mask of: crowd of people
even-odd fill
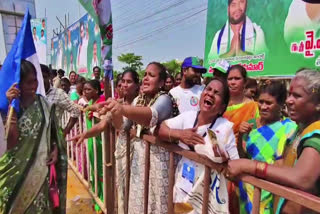
[[[7,142],[6,150],[0,158],[0,213],[52,213],[53,202],[50,198],[52,185],[49,181],[52,165],[55,166],[60,194],[60,213],[65,212],[65,196],[67,160],[65,138],[76,123],[81,111],[85,112],[87,131],[79,134],[72,139],[76,145],[88,150],[89,156],[91,187],[95,187],[94,181],[98,181],[98,197],[103,200],[103,185],[102,139],[96,137],[97,160],[98,166],[95,180],[93,142],[92,137],[98,136],[110,125],[114,126],[118,133],[115,148],[118,213],[124,213],[127,141],[130,141],[130,166],[129,213],[144,213],[145,148],[146,143],[142,135],[153,135],[166,142],[205,155],[212,160],[221,164],[221,170],[212,170],[210,186],[219,185],[216,190],[210,192],[218,202],[225,201],[217,207],[210,200],[211,212],[222,213],[252,213],[254,186],[237,180],[238,176],[245,173],[270,181],[302,190],[320,196],[320,170],[317,166],[320,160],[320,71],[304,68],[297,71],[288,88],[284,82],[279,80],[257,80],[248,78],[245,68],[240,65],[230,65],[225,61],[219,61],[213,69],[212,77],[201,78],[207,71],[196,57],[187,57],[182,63],[180,72],[174,76],[169,74],[165,66],[157,62],[150,62],[141,81],[135,70],[127,69],[115,80],[115,98],[107,98],[103,95],[104,85],[101,76],[101,69],[97,66],[93,68],[94,79],[86,80],[75,72],[70,72],[66,78],[63,70],[51,70],[45,65],[41,65],[46,97],[36,95],[37,81],[35,67],[29,62],[22,59],[19,88],[15,83],[6,93],[9,104],[15,98],[20,98],[20,111],[13,114]],[[204,168],[195,162],[177,156],[174,192],[175,213],[200,213],[201,211],[194,199],[203,180]],[[169,171],[169,152],[160,146],[150,144],[150,167],[148,213],[168,213]],[[263,190],[261,194],[260,213],[313,213],[302,206],[275,196],[269,192]],[[62,126],[62,114],[69,111],[70,118],[65,127]],[[97,112],[100,116],[95,125],[92,124],[93,112]],[[78,168],[87,172],[87,168],[78,162]],[[79,154],[79,162],[87,159]],[[215,175],[219,176],[220,184],[216,183]],[[96,203],[95,210],[101,210]],[[2,119],[7,120],[6,115],[2,115]],[[87,141],[87,147],[82,143]]]

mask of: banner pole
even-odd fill
[[[5,127],[6,127],[5,132],[5,140],[7,141],[9,133],[10,127],[11,122],[14,110],[13,106],[10,106],[8,115]]]

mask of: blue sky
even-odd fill
[[[162,62],[174,59],[182,60],[188,56],[198,56],[203,58],[204,54],[206,25],[207,5],[207,0],[111,0],[112,7],[114,31],[113,50],[113,58],[114,68],[119,71],[124,65],[118,62],[117,56],[123,53],[132,52],[143,57],[143,62],[145,67],[150,61],[158,61]],[[45,7],[48,24],[48,34],[50,39],[52,36],[52,29],[59,28],[59,23],[56,18],[56,15],[64,24],[64,18],[65,14],[69,13],[70,21],[70,25],[86,13],[77,0],[35,0],[37,17],[41,18],[45,16]]]

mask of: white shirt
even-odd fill
[[[204,87],[199,85],[195,85],[191,88],[187,89],[183,89],[180,85],[176,87],[172,89],[171,89],[169,93],[172,95],[176,102],[178,106],[180,113],[182,113],[188,111],[197,111],[199,110],[199,106],[200,98],[202,92],[204,88]]]
[[[231,160],[239,158],[235,138],[232,127],[233,127],[233,123],[222,117],[218,117],[211,129],[215,133],[217,138],[218,144],[223,145],[224,149],[227,153]],[[193,126],[197,116],[197,111],[189,111],[181,114],[174,118],[169,119],[164,122],[169,128],[174,129],[188,129],[193,128]],[[208,156],[208,158],[213,159],[214,155],[212,158],[213,151],[208,152],[206,145],[196,145],[194,150],[198,153]],[[206,133],[211,124],[207,124],[198,127],[197,132],[202,137],[204,133]],[[188,146],[181,142],[180,141],[179,146],[185,149],[189,150]],[[205,143],[209,142],[209,138],[208,134],[204,137]]]

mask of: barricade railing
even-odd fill
[[[90,176],[90,167],[88,155],[88,149],[86,149],[86,156],[88,173],[86,179],[83,171],[80,173],[75,163],[78,159],[77,155],[74,155],[74,142],[68,141],[68,152],[69,164],[72,169],[86,187],[94,199],[101,208],[104,213],[112,214],[117,212],[117,199],[115,183],[115,163],[114,153],[116,140],[115,129],[109,125],[102,135],[103,177],[103,201],[97,196],[97,186],[91,191]],[[175,177],[175,155],[180,155],[205,166],[203,197],[202,212],[204,214],[208,213],[208,209],[210,188],[210,177],[212,169],[220,171],[222,164],[215,163],[208,158],[194,152],[185,150],[174,144],[170,143],[162,142],[153,136],[143,134],[142,138],[146,144],[145,148],[144,203],[144,213],[147,214],[148,210],[149,174],[150,166],[150,145],[159,146],[165,149],[169,152],[169,183],[168,206],[168,213],[174,214],[173,192]],[[248,175],[241,175],[239,179],[254,186],[254,192],[252,214],[259,214],[261,191],[263,189],[273,194],[294,202],[307,208],[315,211],[320,212],[320,198],[305,192],[295,189],[274,183]],[[127,142],[125,190],[125,196],[124,200],[125,208],[125,213],[129,213],[128,206],[129,202],[130,180],[130,134],[128,131],[127,136]],[[94,163],[95,169],[94,171],[95,185],[97,185],[97,155],[96,146],[94,146]],[[81,126],[83,120],[85,115],[82,115],[77,125],[79,131],[84,131],[85,127]],[[75,135],[72,131],[68,139]],[[84,142],[85,148],[87,148],[87,142]],[[64,121],[67,121],[67,116],[65,116]],[[80,164],[84,167],[84,162]],[[95,139],[93,144],[96,145]],[[83,150],[80,149],[82,155]],[[79,149],[76,146],[75,150]]]
[[[108,213],[114,213],[114,198],[116,198],[114,184],[115,179],[114,166],[115,168],[113,152],[115,148],[112,148],[115,144],[109,141],[115,142],[115,131],[112,127],[108,127],[106,131],[95,137],[92,138],[92,148],[93,164],[90,164],[89,151],[88,139],[85,139],[83,143],[76,145],[76,142],[69,140],[77,135],[86,131],[87,127],[86,115],[83,112],[78,118],[77,122],[70,132],[66,137],[67,145],[68,163],[70,167],[89,192],[94,200],[99,206],[104,213],[107,213],[107,208],[109,206]],[[102,155],[102,161],[103,181],[99,180],[98,167],[98,157]],[[62,127],[64,128],[68,122],[70,115],[65,113],[62,119]],[[103,201],[99,196],[98,185],[101,181],[103,184]],[[97,137],[99,136],[102,141],[102,151],[97,149]],[[92,126],[99,122],[100,118],[94,115],[91,120]],[[92,170],[93,175],[90,174]],[[103,153],[98,155],[99,152]]]

